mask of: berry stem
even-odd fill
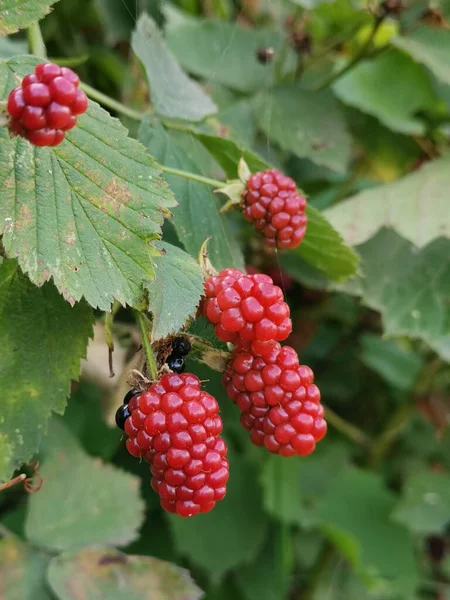
[[[143,347],[146,355],[148,372],[152,381],[156,380],[158,371],[155,357],[152,348],[150,341],[151,324],[150,324],[148,319],[141,311],[136,311],[137,320],[140,328],[141,335]]]
[[[375,36],[380,26],[384,20],[384,16],[377,16],[375,20],[370,34],[366,41],[352,59],[340,70],[332,74],[320,84],[313,89],[313,91],[318,91],[326,88],[347,73],[361,61],[366,55],[371,46]]]
[[[137,121],[142,121],[144,117],[144,114],[134,110],[106,95],[85,83],[81,83],[80,88],[84,90],[87,96],[114,111]]]
[[[224,182],[217,180],[205,177],[201,175],[169,167],[162,165],[158,165],[163,172],[174,175],[211,186],[217,189],[224,186]]]
[[[27,34],[28,42],[30,53],[40,58],[46,58],[46,49],[45,45],[39,25],[40,24],[36,22],[27,29]]]
[[[325,411],[325,417],[326,421],[335,427],[339,431],[347,437],[355,442],[364,448],[368,449],[371,447],[372,443],[371,439],[367,436],[365,432],[361,430],[356,426],[348,422],[328,407],[324,405]]]
[[[104,324],[105,326],[105,341],[108,347],[108,359],[110,375],[110,378],[114,377],[115,375],[113,367],[113,362],[114,342],[113,335],[114,319],[115,315],[120,308],[120,304],[116,301],[114,301],[112,308],[110,312],[105,312]]]
[[[16,477],[0,485],[0,492],[5,490],[19,483],[24,481],[28,477],[27,476],[24,472]]]

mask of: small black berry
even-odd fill
[[[126,405],[129,403],[132,397],[139,393],[139,390],[135,389],[130,389],[126,394],[123,401],[123,404]]]
[[[168,358],[167,360],[167,364],[170,369],[174,372],[180,374],[185,370],[185,359],[182,357],[177,356],[173,354],[171,354]]]
[[[178,356],[186,356],[191,350],[191,345],[188,339],[184,337],[178,337],[173,340],[172,345],[172,354]]]
[[[130,416],[130,412],[127,405],[121,405],[116,412],[115,419],[116,424],[120,429],[124,430],[125,423],[126,419]]]

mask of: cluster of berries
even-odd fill
[[[88,100],[85,93],[78,87],[80,82],[78,75],[68,68],[51,63],[42,63],[37,65],[34,72],[25,76],[20,85],[10,92],[7,103],[7,110],[10,116],[9,128],[13,134],[22,136],[36,146],[56,146],[64,140],[65,132],[73,128],[77,122],[77,116],[86,112],[88,105]]]
[[[152,383],[146,391],[131,390],[124,398],[124,404],[116,412],[116,423],[128,436],[126,446],[131,455],[142,458],[151,464],[151,485],[160,498],[161,505],[166,511],[186,517],[208,512],[225,496],[229,472],[226,444],[220,436],[223,422],[219,416],[219,407],[215,399],[201,388],[200,381],[195,375],[180,373],[184,368],[184,359],[190,349],[190,342],[185,338],[181,337],[174,340],[167,364],[174,372],[164,374],[159,380]]]
[[[288,306],[284,301],[282,291],[267,274],[245,274],[235,269],[227,269],[207,279],[205,283],[205,297],[201,306],[202,313],[214,326],[217,337],[226,342],[233,342],[235,346],[223,376],[223,384],[230,399],[238,405],[241,411],[241,423],[249,431],[252,442],[259,446],[264,446],[271,452],[286,456],[305,456],[313,451],[316,443],[324,437],[326,430],[323,407],[320,403],[320,391],[313,383],[313,373],[309,367],[300,365],[296,351],[288,346],[282,347],[278,342],[287,338],[292,329]]]
[[[306,205],[306,198],[297,192],[295,181],[274,168],[263,172],[254,173],[247,181],[243,194],[243,213],[246,219],[254,225],[255,229],[264,235],[266,245],[272,247],[292,249],[296,248],[302,241],[306,232],[307,218],[305,213]]]

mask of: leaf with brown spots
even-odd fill
[[[48,572],[48,580],[53,591],[62,600],[96,600],[101,597],[110,600],[199,600],[203,595],[201,591],[195,584],[186,570],[165,561],[146,556],[128,556],[110,548],[86,548],[79,552],[65,553],[52,559]]]
[[[2,405],[0,419],[0,482],[9,479],[17,468],[37,451],[52,411],[63,413],[72,380],[77,379],[80,371],[80,358],[85,356],[88,340],[92,336],[93,314],[86,302],[77,303],[73,308],[61,297],[52,283],[47,283],[37,289],[21,272],[15,260],[5,260],[0,266],[0,385]]]
[[[9,534],[0,541],[0,599],[5,600],[17,600],[25,598],[33,598],[33,600],[51,600],[46,584],[46,570],[49,558],[43,553],[23,542],[17,537]]]
[[[33,23],[41,19],[50,12],[51,8],[58,0],[3,0],[0,4],[0,36],[4,36],[10,34],[27,27]]]
[[[154,280],[154,256],[160,254],[152,242],[160,237],[163,220],[170,215],[169,208],[176,203],[154,160],[140,143],[128,137],[127,130],[94,102],[90,100],[88,112],[81,116],[76,127],[68,133],[65,141],[56,148],[36,148],[20,137],[10,140],[6,128],[0,129],[0,185],[3,189],[0,207],[0,230],[6,255],[17,258],[22,269],[37,286],[52,278],[65,299],[72,303],[84,297],[94,307],[109,310],[114,298],[123,304],[138,306],[141,300],[143,284]],[[0,62],[0,99],[4,99],[25,74],[32,71],[38,60],[27,55]]]

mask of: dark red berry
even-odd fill
[[[49,89],[47,85],[42,83],[33,83],[23,88],[23,96],[26,104],[33,106],[46,107],[50,102],[52,97],[50,93]]]
[[[262,172],[258,172],[251,176],[247,182],[243,197],[244,204],[243,213],[246,219],[253,223],[254,227],[264,235],[266,245],[274,247],[294,249],[301,243],[306,231],[307,219],[305,212],[306,204],[306,198],[299,194],[294,181],[277,170],[272,169]]]
[[[25,101],[23,97],[23,91],[21,86],[20,86],[13,89],[9,95],[7,105],[7,110],[11,117],[20,117],[22,111],[26,105]]]
[[[62,76],[58,76],[50,81],[48,88],[50,92],[52,99],[60,104],[68,106],[73,104],[76,98],[77,93],[77,89],[75,85],[69,80]]]
[[[65,132],[73,128],[77,122],[76,116],[86,111],[88,103],[85,93],[78,89],[79,78],[72,70],[65,67],[61,68],[53,63],[42,63],[36,66],[34,73],[26,75],[19,86],[10,92],[7,104],[7,109],[10,116],[9,129],[12,135],[21,135],[37,146],[56,146],[64,140]]]
[[[286,456],[306,456],[314,450],[316,443],[324,437],[327,429],[323,407],[320,403],[320,391],[313,383],[313,372],[309,367],[300,365],[296,351],[289,346],[281,347],[279,343],[272,341],[263,343],[254,342],[248,351],[236,348],[233,352],[223,376],[223,384],[230,399],[237,404],[241,411],[241,424],[249,431],[252,442],[258,446],[264,446],[271,452]]]
[[[222,422],[218,414],[219,408],[215,399],[201,389],[199,379],[191,374],[168,373],[150,386],[147,391],[133,396],[128,405],[130,416],[125,422],[125,432],[129,436],[126,443],[128,450],[133,456],[142,457],[151,463],[152,487],[160,496],[161,505],[166,511],[186,517],[210,511],[225,494],[225,486],[228,479],[228,465],[225,442],[219,437],[222,430]]]
[[[79,86],[80,80],[77,74],[69,68],[67,67],[62,67],[61,72],[62,76],[66,79],[70,81],[72,83],[77,87]]]
[[[54,101],[52,101],[46,110],[47,123],[49,127],[61,129],[65,128],[69,124],[72,114],[70,108],[67,106],[62,105]]]
[[[82,114],[87,111],[88,104],[88,100],[86,94],[80,89],[76,90],[75,99],[71,106],[71,110],[73,115],[78,115]]]
[[[71,115],[67,124],[64,127],[60,128],[64,130],[62,131],[67,131],[71,129],[77,124],[77,120],[76,116],[72,115]]]
[[[36,130],[26,130],[24,135],[33,145],[40,146],[53,146],[55,142],[56,136],[56,130],[48,128]]]
[[[37,65],[35,69],[35,73],[39,80],[44,83],[49,83],[53,79],[58,76],[62,75],[62,69],[58,65],[51,63],[42,63]]]
[[[206,319],[215,325],[215,332],[218,338],[226,342],[231,342],[243,346],[249,346],[254,340],[265,341],[286,339],[292,330],[289,307],[284,301],[282,290],[273,284],[272,278],[263,274],[255,274],[247,275],[235,269],[225,269],[218,274],[207,279],[205,283],[205,296],[201,306],[202,312]]]
[[[44,128],[47,126],[46,115],[45,111],[42,107],[26,105],[22,112],[19,120],[23,128],[29,130],[36,130]]]

